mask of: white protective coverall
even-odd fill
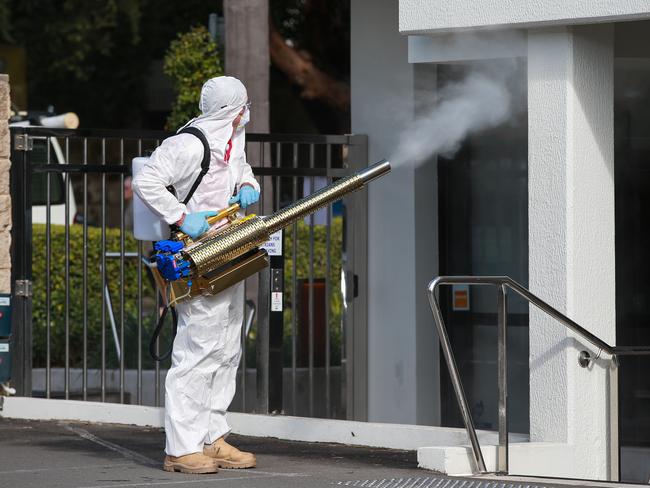
[[[236,390],[236,373],[241,356],[240,336],[243,320],[244,290],[241,282],[215,296],[202,296],[177,305],[178,319],[178,331],[173,346],[172,365],[166,377],[165,413],[166,454],[177,457],[203,451],[203,447],[230,432],[225,415]],[[243,84],[236,78],[224,76],[210,79],[202,88],[199,107],[203,114],[186,124],[202,129],[209,143],[211,152],[211,167],[185,208],[182,202],[199,173],[204,151],[202,143],[196,136],[189,134],[178,134],[163,141],[133,183],[134,191],[169,224],[177,222],[184,213],[227,208],[229,197],[245,183],[259,191],[259,186],[245,157],[245,129],[239,128],[233,133],[232,123],[247,102],[247,93]],[[227,146],[232,137],[229,162],[223,161]],[[172,184],[178,194],[178,199],[165,189]]]

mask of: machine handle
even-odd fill
[[[228,218],[237,213],[240,209],[240,206],[237,202],[224,209],[219,210],[217,214],[206,219],[209,225],[211,226],[223,219]],[[181,231],[177,231],[175,235],[175,239],[179,241],[185,241],[190,238],[186,234]]]
[[[213,225],[219,221],[230,216],[234,214],[240,210],[240,204],[236,203],[226,208],[221,210],[215,215],[206,219],[209,225]]]

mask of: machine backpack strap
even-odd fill
[[[186,205],[190,200],[205,175],[209,171],[211,157],[210,152],[210,147],[206,137],[202,131],[196,127],[188,126],[177,133],[180,134],[186,133],[194,135],[202,142],[204,149],[203,159],[202,159],[200,172],[189,191],[186,197],[182,203]]]

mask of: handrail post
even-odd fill
[[[509,469],[508,464],[508,433],[507,394],[507,297],[505,285],[502,284],[497,286],[497,303],[498,317],[497,338],[498,348],[497,352],[498,384],[498,435],[497,464],[497,472],[500,474],[508,474]]]
[[[609,440],[609,470],[608,477],[609,481],[619,482],[620,478],[620,456],[619,433],[619,417],[618,402],[619,398],[618,385],[618,358],[613,355],[612,360],[608,366],[608,376],[607,378],[609,395],[608,404],[609,416],[608,420]]]
[[[474,425],[472,420],[470,411],[466,396],[463,388],[458,369],[453,353],[450,342],[436,296],[436,279],[428,285],[428,296],[432,312],[436,325],[442,350],[450,373],[452,383],[471,444],[473,453],[477,468],[480,473],[487,473],[487,471]]]

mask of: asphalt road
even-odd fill
[[[234,445],[257,454],[258,468],[243,470],[222,470],[216,475],[190,475],[163,472],[162,468],[164,437],[163,430],[130,426],[49,421],[29,421],[0,418],[0,488],[90,488],[143,487],[294,488],[334,488],[338,486],[354,486],[368,488],[545,488],[553,486],[572,487],[581,486],[613,488],[621,484],[551,479],[489,476],[473,478],[451,478],[417,468],[416,452],[354,447],[336,444],[292,442],[275,439],[233,436],[228,439]]]
[[[92,488],[166,486],[175,487],[280,487],[331,487],[335,485],[360,485],[367,480],[404,480],[405,486],[414,485],[417,478],[423,482],[431,473],[417,469],[416,456],[413,452],[282,441],[275,439],[231,436],[229,440],[236,446],[257,453],[259,467],[247,470],[222,470],[216,475],[190,475],[164,472],[161,468],[165,435],[162,430],[118,425],[13,420],[0,418],[0,487],[40,488],[77,487]],[[414,483],[405,483],[410,478]]]

